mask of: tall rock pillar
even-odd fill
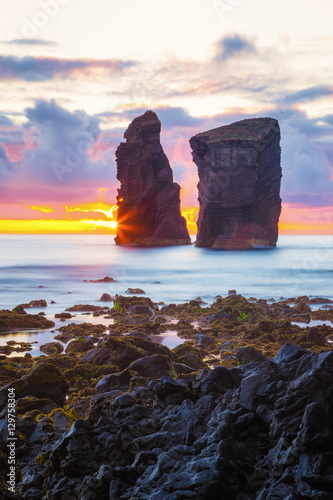
[[[281,210],[280,187],[282,174],[281,167],[280,128],[277,120],[270,118],[255,118],[241,121],[198,134],[190,139],[193,159],[198,168],[199,180],[198,187],[200,208],[198,222],[197,246],[227,249],[240,249],[275,246],[278,238],[278,223]]]
[[[117,245],[144,246],[162,246],[183,245],[191,243],[185,218],[181,216],[180,205],[180,186],[173,182],[173,173],[168,160],[160,143],[161,122],[153,111],[148,111],[141,116],[135,118],[129,126],[124,135],[127,143],[121,143],[116,151],[117,171],[117,178],[122,185],[118,191],[117,234],[115,241]]]

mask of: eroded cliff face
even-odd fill
[[[278,235],[278,222],[281,210],[280,187],[282,174],[281,167],[280,128],[277,120],[270,118],[255,118],[241,121],[198,134],[190,139],[193,159],[198,168],[199,180],[198,186],[200,210],[197,225],[198,225],[197,246],[227,249],[241,248],[254,248],[262,246],[276,246]]]
[[[161,122],[153,111],[148,111],[143,115],[135,118],[124,134],[127,143],[121,143],[116,152],[117,170],[117,179],[121,182],[121,187],[118,191],[118,211],[117,216],[118,224],[117,235],[114,242],[119,245],[144,246],[166,246],[190,244],[190,239],[185,218],[181,216],[180,207],[180,186],[173,182],[173,174],[168,160],[160,143]]]

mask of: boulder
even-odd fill
[[[134,295],[141,294],[145,294],[145,291],[139,288],[128,288],[125,293]]]
[[[89,339],[78,339],[71,341],[68,345],[65,350],[66,354],[77,353],[81,353],[86,352],[94,348],[94,344],[92,339],[88,338]]]
[[[216,347],[217,345],[217,341],[213,338],[208,335],[202,334],[197,334],[196,337],[196,344],[197,348],[203,349],[207,349]]]
[[[118,366],[122,370],[126,368],[134,361],[146,355],[146,352],[142,349],[137,347],[127,339],[114,337],[115,336],[109,336],[105,341],[87,353],[83,359],[87,362],[96,365],[113,364]]]
[[[110,302],[114,300],[114,296],[113,298],[110,294],[106,293],[103,293],[99,300],[99,301],[104,302]]]
[[[49,356],[54,356],[62,353],[64,349],[61,343],[57,342],[50,342],[40,346],[40,351],[48,355]]]
[[[118,202],[117,219],[118,223],[115,241],[117,245],[146,246],[165,246],[191,244],[185,218],[181,216],[180,205],[180,188],[178,184],[174,183],[172,169],[160,143],[161,122],[153,111],[148,111],[141,116],[135,118],[129,126],[124,135],[127,143],[121,143],[116,152],[117,172],[117,178],[121,184],[117,198]]]
[[[15,309],[13,311],[7,310],[0,310],[0,333],[13,330],[24,329],[46,329],[54,327],[55,323],[39,315],[23,314],[20,312],[16,312]]]
[[[45,361],[41,361],[35,365],[29,373],[21,378],[12,382],[7,386],[3,387],[0,391],[0,407],[3,407],[6,403],[8,395],[7,392],[10,387],[15,389],[15,396],[17,399],[26,397],[27,396],[33,396],[37,398],[47,398],[61,406],[64,404],[68,386],[67,380],[64,378],[59,369],[49,362]]]
[[[270,118],[255,118],[241,121],[198,134],[190,139],[193,159],[198,168],[199,180],[198,184],[200,209],[198,219],[197,246],[230,249],[256,248],[263,246],[275,246],[278,235],[278,222],[281,210],[280,187],[282,175],[280,161],[280,130],[277,120]]]
[[[129,365],[128,370],[138,372],[141,376],[150,378],[151,379],[158,379],[164,376],[175,376],[176,374],[173,368],[173,366],[170,360],[167,356],[159,354],[155,354],[153,355],[144,357],[135,361]]]
[[[66,320],[67,319],[71,319],[73,317],[70,313],[66,312],[61,312],[63,313],[56,313],[54,317],[58,319]]]
[[[246,346],[248,347],[242,347],[238,349],[236,353],[237,359],[237,361],[241,364],[246,364],[254,362],[262,362],[267,360],[266,356],[260,351],[255,349],[251,346]]]

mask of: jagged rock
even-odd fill
[[[266,356],[260,351],[256,350],[251,346],[247,346],[249,347],[242,347],[238,349],[236,353],[237,359],[237,361],[241,364],[245,364],[255,362],[262,362],[267,360]]]
[[[213,338],[208,335],[201,334],[197,334],[196,337],[196,344],[197,348],[201,348],[204,349],[210,347],[214,347],[218,344],[217,343],[216,339]]]
[[[131,363],[128,369],[132,371],[138,372],[141,376],[145,377],[149,377],[151,379],[158,379],[164,376],[175,376],[176,374],[173,368],[173,366],[170,360],[167,356],[159,354],[155,354],[150,356],[146,356]]]
[[[117,216],[118,224],[115,242],[119,245],[146,246],[165,246],[191,244],[185,218],[181,216],[180,207],[180,188],[178,184],[173,182],[173,174],[168,160],[160,143],[161,124],[156,114],[152,111],[148,111],[143,115],[135,118],[124,134],[127,143],[121,143],[116,152],[117,170],[117,178],[121,184],[118,195],[118,209]]]
[[[278,222],[281,210],[280,188],[281,176],[280,155],[280,130],[277,120],[270,118],[248,119],[198,134],[190,139],[192,149],[193,160],[198,167],[199,179],[198,185],[200,209],[198,220],[197,246],[227,249],[238,248],[255,248],[259,246],[275,246],[278,235]]]

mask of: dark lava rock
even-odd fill
[[[80,312],[93,311],[103,311],[104,308],[100,306],[85,304],[78,304],[80,305],[75,305],[66,309],[66,311]]]
[[[88,418],[77,419],[69,430],[62,432],[70,416],[65,409],[53,409],[49,415],[36,415],[38,402],[18,400],[17,431],[17,458],[20,468],[17,480],[23,498],[61,500],[124,499],[181,500],[189,498],[201,500],[255,500],[332,499],[333,397],[333,351],[314,353],[296,345],[286,344],[272,360],[252,363],[229,369],[219,366],[208,373],[205,369],[197,379],[175,380],[167,376],[155,381],[136,376],[128,369],[104,376],[97,382],[95,395],[89,397]],[[6,439],[8,413],[6,408],[0,414],[0,434]],[[5,441],[0,441],[0,472],[6,469]],[[134,339],[147,345],[153,343],[138,339]]]
[[[280,161],[280,130],[277,120],[270,118],[257,118],[245,120],[198,134],[190,139],[192,149],[193,160],[198,167],[199,179],[198,185],[200,210],[197,225],[198,225],[197,246],[227,249],[234,248],[255,248],[259,246],[275,246],[278,235],[278,222],[281,210],[280,185],[282,175]]]
[[[213,338],[207,335],[201,334],[197,334],[196,337],[196,344],[197,348],[205,349],[217,346],[217,341]]]
[[[69,313],[63,312],[61,313],[56,313],[54,317],[58,319],[71,319],[73,316]]]
[[[144,332],[136,331],[132,331],[126,336],[129,336],[142,339],[144,340],[151,341],[150,337],[146,334]]]
[[[99,300],[99,301],[106,302],[110,302],[114,300],[114,296],[113,298],[110,294],[106,293],[103,293]]]
[[[121,338],[116,338],[110,335],[104,342],[88,352],[83,358],[86,362],[97,365],[112,364],[117,365],[122,370],[126,368],[134,361],[145,356],[145,351],[134,344],[129,339]]]
[[[90,282],[97,283],[102,282],[113,283],[118,281],[113,278],[107,276],[102,279],[93,280],[89,280]],[[86,281],[85,279],[84,281]]]
[[[135,295],[140,294],[144,294],[147,293],[143,290],[139,288],[128,288],[125,293]]]
[[[117,228],[116,244],[121,245],[148,246],[163,246],[191,244],[185,218],[181,216],[180,207],[180,188],[178,184],[174,183],[172,169],[160,143],[161,124],[156,114],[152,111],[148,111],[143,115],[135,118],[124,134],[127,143],[121,143],[116,152],[117,170],[117,178],[121,184],[118,195]]]
[[[17,399],[26,397],[27,396],[33,396],[39,398],[47,398],[61,406],[64,403],[66,394],[68,389],[68,384],[66,380],[62,375],[58,368],[49,362],[45,361],[41,361],[35,365],[29,373],[21,378],[10,383],[10,385],[3,387],[0,391],[0,407],[2,407],[6,404],[7,398],[7,391],[9,387],[13,387],[15,390],[15,395]]]
[[[61,343],[57,342],[50,342],[40,346],[40,351],[48,355],[49,356],[54,356],[59,354],[63,352],[64,349]]]
[[[89,339],[77,339],[70,342],[67,346],[65,350],[66,354],[77,353],[81,353],[86,352],[94,348],[94,344],[92,339],[88,338]]]
[[[241,377],[239,373],[235,370],[229,370],[221,366],[218,366],[212,370],[204,379],[200,381],[198,388],[198,392],[201,397],[206,395],[211,394],[218,396],[225,393],[229,390],[234,388],[239,387],[241,381]]]
[[[84,323],[78,324],[74,323],[70,323],[66,325],[59,328],[60,334],[56,335],[54,340],[59,340],[62,342],[66,342],[77,337],[85,338],[91,336],[101,336],[108,328],[104,325],[100,324],[96,325],[89,323]]]
[[[14,311],[6,310],[0,310],[0,333],[3,332],[20,329],[46,329],[54,327],[55,323],[39,315],[21,314]]]
[[[142,377],[148,377],[151,379],[158,379],[164,376],[175,376],[176,374],[173,368],[173,366],[170,360],[167,356],[159,354],[154,354],[156,355],[146,356],[131,363],[128,368],[130,371],[134,371],[139,373]]]
[[[19,304],[21,305],[16,306],[13,310],[14,313],[20,314],[24,315],[27,314],[23,306],[23,305]]]
[[[255,362],[262,362],[267,360],[266,356],[260,351],[256,350],[251,346],[247,346],[249,347],[242,347],[238,349],[236,353],[237,359],[237,361],[241,364],[245,364]]]
[[[34,300],[29,303],[29,307],[32,308],[48,307],[47,306],[47,302],[43,299],[39,299],[41,300]]]
[[[150,387],[156,395],[159,400],[163,402],[165,406],[172,405],[177,405],[181,404],[184,400],[189,399],[196,399],[195,393],[191,391],[191,390],[188,384],[184,384],[179,381],[172,380],[169,376],[165,376],[158,382],[151,381]]]
[[[60,406],[46,398],[42,399],[30,396],[26,396],[26,397],[18,399],[16,402],[16,410],[19,415],[23,415],[33,410],[38,410],[42,413],[47,414],[51,412],[54,409]]]

